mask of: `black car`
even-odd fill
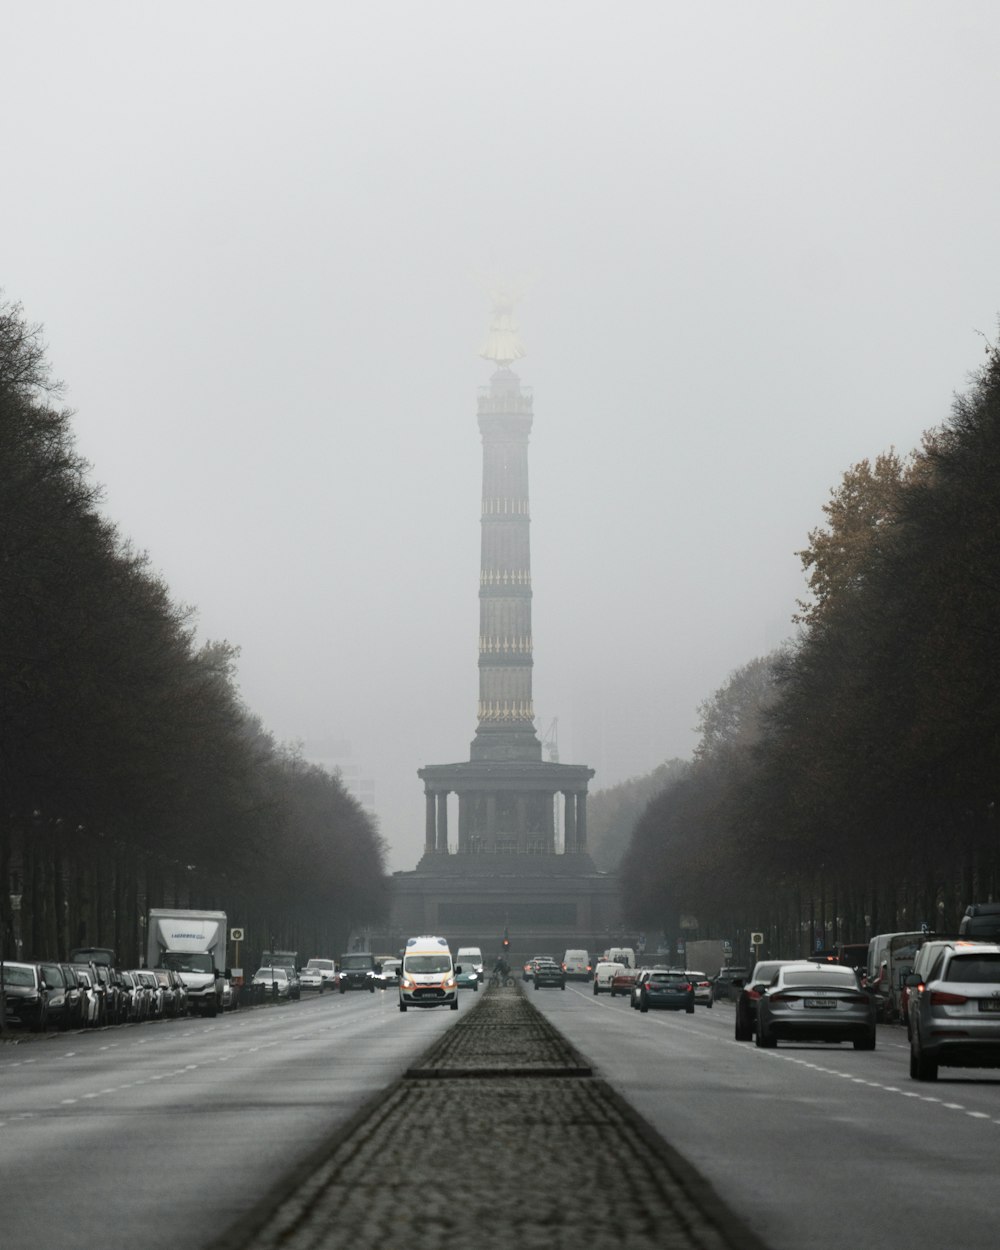
[[[3,982],[5,1005],[5,1024],[18,1024],[34,1032],[44,1032],[48,1023],[48,1006],[49,992],[39,964],[23,962],[4,962],[3,967]]]
[[[341,957],[338,981],[338,991],[343,994],[349,989],[367,990],[374,993],[376,985],[376,967],[374,957],[368,952],[347,953]]]
[[[72,985],[68,984],[67,977],[60,965],[54,962],[42,962],[39,966],[42,979],[48,991],[47,1002],[48,1023],[65,1031],[78,1022],[80,1013],[79,996],[74,980]]]
[[[532,978],[535,990],[546,986],[557,987],[565,991],[566,983],[566,975],[561,966],[554,961],[535,960],[533,966]]]
[[[712,993],[714,1001],[738,998],[747,978],[748,970],[744,967],[731,966],[722,969],[712,981]]]

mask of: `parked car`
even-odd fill
[[[910,986],[910,1072],[911,1078],[922,1081],[937,1080],[939,1066],[1000,1069],[1000,943],[984,943],[976,946],[954,945],[940,951],[922,984]]]
[[[67,997],[70,1009],[69,1028],[83,1028],[86,1024],[87,998],[85,990],[80,986],[76,975],[77,965],[61,963],[59,965],[64,977]]]
[[[768,960],[758,962],[740,990],[737,998],[735,1016],[735,1041],[752,1041],[757,1027],[757,1011],[760,998],[783,965],[800,961],[788,960]]]
[[[695,987],[689,976],[684,971],[653,969],[641,985],[639,1010],[644,1013],[655,1007],[673,1010],[683,1010],[692,1015],[695,1009]]]
[[[266,991],[276,1000],[290,1000],[291,992],[287,969],[280,967],[262,967],[255,972],[251,984],[264,986]]]
[[[70,986],[62,968],[58,963],[42,961],[39,965],[42,979],[48,989],[47,1004],[48,1023],[62,1031],[68,1030],[74,1022],[74,1018],[78,1013],[78,996],[75,985]]]
[[[89,965],[76,965],[74,970],[77,983],[81,993],[83,1006],[83,1019],[86,1027],[102,1027],[104,1023],[103,1012],[103,995],[99,986],[95,981],[92,969]]]
[[[4,962],[3,967],[5,1002],[5,1023],[21,1026],[33,1032],[44,1032],[48,1023],[48,989],[38,964],[25,962]]]
[[[624,965],[616,962],[599,961],[595,967],[593,983],[593,992],[595,996],[603,992],[610,992],[612,978],[624,970]]]
[[[121,973],[122,984],[127,996],[128,1023],[140,1023],[145,1019],[148,1011],[147,991],[134,972],[124,969]]]
[[[533,980],[535,991],[547,986],[557,987],[564,991],[566,987],[566,975],[561,965],[553,960],[539,960],[535,961],[533,971]]]
[[[840,966],[796,961],[782,966],[771,986],[764,991],[757,1003],[756,1045],[762,1048],[775,1048],[779,1039],[833,1043],[851,1041],[857,1050],[874,1050],[876,1045],[876,1007],[873,995],[860,988],[855,971]]]
[[[709,1008],[713,1006],[714,999],[712,982],[703,971],[685,970],[685,974],[691,981],[694,987],[695,1003]]]

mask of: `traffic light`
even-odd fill
[[[502,939],[502,951],[505,956],[510,951],[510,941],[506,927]]]

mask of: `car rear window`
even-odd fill
[[[1000,983],[1000,954],[988,954],[986,955],[957,955],[949,962],[944,979],[949,982],[982,983]]]
[[[857,982],[853,973],[846,970],[810,971],[790,971],[786,969],[781,975],[781,979],[786,986],[827,986],[832,989],[857,988]]]

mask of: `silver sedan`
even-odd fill
[[[876,1043],[876,1005],[873,997],[861,989],[853,970],[844,967],[804,962],[783,965],[779,970],[776,979],[759,1000],[756,1039],[757,1047],[774,1048],[779,1038],[788,1040],[838,1043],[851,1040],[856,1050],[874,1050]]]

